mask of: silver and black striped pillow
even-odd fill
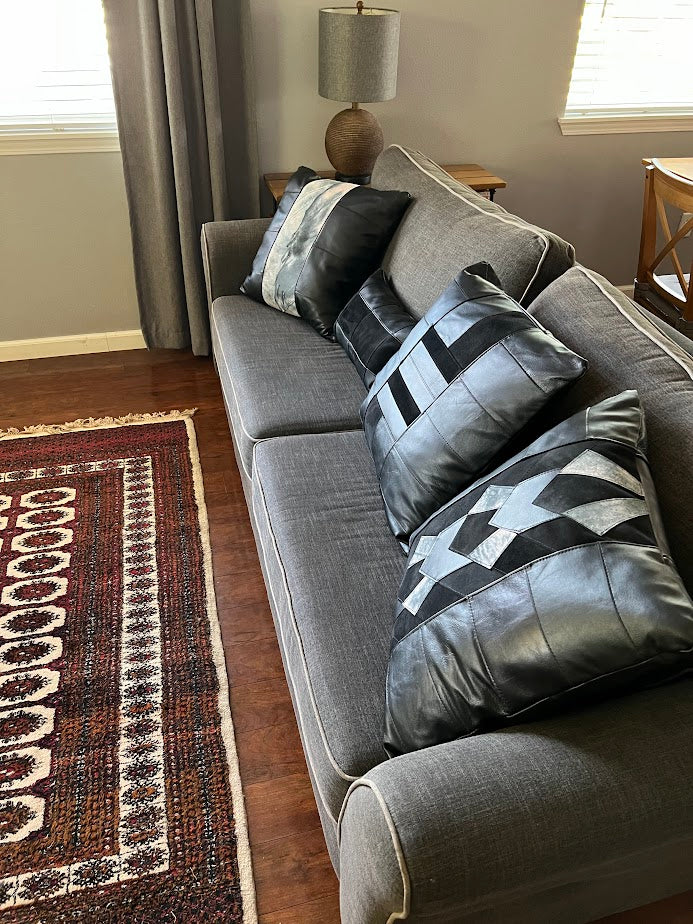
[[[403,345],[378,374],[361,408],[366,438],[374,459],[389,523],[395,535],[403,542],[424,520],[473,481],[485,470],[507,443],[554,394],[584,373],[588,363],[558,341],[509,296],[482,276],[463,269],[407,337]]]
[[[255,258],[251,272],[240,289],[250,297],[287,313],[304,318],[323,336],[330,337],[337,316],[362,283],[379,264],[410,200],[408,192],[381,191],[367,187],[321,178],[307,167],[301,167],[291,178]]]

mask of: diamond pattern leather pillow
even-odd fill
[[[364,281],[379,265],[386,249],[410,201],[408,192],[387,191],[321,178],[307,167],[301,167],[290,179],[256,256],[250,273],[241,287],[242,292],[252,298],[290,314],[304,318],[323,336],[331,339],[334,322],[342,309]]]
[[[644,422],[636,392],[630,391],[582,411],[549,432],[438,511],[412,538],[407,568],[400,589],[387,681],[385,748],[394,755],[674,678],[693,669],[693,605],[669,556],[644,448]]]
[[[389,523],[394,534],[403,542],[425,519],[486,470],[503,447],[554,394],[584,373],[587,362],[560,343],[520,306],[485,277],[464,269],[449,285],[377,376],[361,410],[366,439],[374,459]]]

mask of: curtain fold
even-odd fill
[[[210,352],[209,322],[199,241],[202,222],[259,215],[259,186],[248,0],[103,0],[132,237],[135,275],[142,328],[148,347],[191,348],[202,356]]]

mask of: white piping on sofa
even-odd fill
[[[549,240],[538,227],[525,222],[520,218],[506,213],[507,217],[498,214],[493,211],[489,211],[477,205],[472,201],[460,195],[443,180],[427,170],[413,158],[410,152],[399,144],[394,144],[390,147],[395,147],[403,153],[419,171],[423,173],[447,190],[451,194],[486,216],[494,218],[502,222],[514,225],[515,227],[527,229],[542,241],[544,245],[544,251],[538,263],[535,271],[520,299],[524,299],[538,277],[549,250]],[[430,161],[426,154],[416,151],[420,156]]]
[[[222,350],[220,350],[222,356],[233,395],[235,405],[238,419],[242,431],[246,435],[253,445],[253,456],[254,454],[255,446],[262,441],[251,436],[245,427],[241,413],[239,403],[226,357]],[[239,444],[238,457],[244,472],[250,482],[252,473],[248,473],[243,457],[242,451]],[[216,320],[216,316],[212,307],[211,315],[212,320],[217,337],[217,342],[221,344],[220,334]]]
[[[282,581],[294,632],[298,646],[310,701],[326,755],[335,772],[346,782],[352,783],[359,778],[348,774],[340,767],[331,751],[317,705],[308,670],[303,644],[297,624],[286,573],[272,526],[261,480],[255,471],[252,483],[257,486],[262,502],[264,516],[272,541],[274,553],[282,575]],[[323,803],[330,818],[337,825],[337,820],[332,813],[321,791],[318,776],[313,768],[313,764],[307,752],[306,757],[310,761],[313,775]],[[261,546],[266,568],[268,564],[267,553],[259,527],[258,536]],[[286,662],[293,688],[298,692],[287,655]],[[278,619],[284,650],[288,652],[284,639],[282,620]],[[273,587],[270,582],[270,589],[278,615],[279,613]],[[260,512],[255,506],[255,492],[253,492],[253,508],[257,518]],[[297,709],[302,726],[304,724],[300,712],[297,693]],[[309,739],[304,735],[306,747]]]
[[[361,786],[368,788],[373,792],[385,819],[389,831],[402,879],[403,890],[402,911],[392,911],[385,924],[392,924],[396,921],[409,918],[411,897],[411,881],[406,861],[397,830],[387,805],[380,791],[375,783],[364,776],[352,783],[344,799],[340,813],[337,828],[337,834],[338,846],[341,847],[341,827],[348,800],[352,792],[357,788]]]

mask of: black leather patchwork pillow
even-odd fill
[[[428,520],[412,538],[407,568],[400,589],[387,681],[385,748],[392,756],[484,730],[671,679],[693,669],[693,605],[669,556],[645,452],[643,418],[636,391],[629,391],[582,411],[553,429],[494,472],[480,480]]]
[[[376,375],[397,351],[417,322],[404,306],[392,290],[383,270],[379,269],[370,276],[341,312],[335,324],[334,331],[335,338],[345,351],[356,368],[366,388],[370,389]],[[500,287],[501,283],[490,265],[485,261],[466,268],[468,272],[482,276]]]
[[[366,439],[374,458],[389,524],[400,541],[404,541],[424,520],[487,469],[501,449],[555,393],[584,373],[588,363],[559,342],[512,299],[484,277],[464,270],[454,279],[377,376],[361,410]]]
[[[347,302],[379,264],[410,200],[407,192],[385,191],[321,178],[307,167],[300,167],[290,180],[255,258],[251,272],[240,289],[250,297],[285,312],[304,318],[323,336],[331,337],[334,321]]]
[[[377,373],[400,347],[417,322],[409,313],[390,288],[383,271],[379,269],[369,277],[340,313],[334,327],[335,340],[341,345],[356,368],[366,388],[370,388]]]

